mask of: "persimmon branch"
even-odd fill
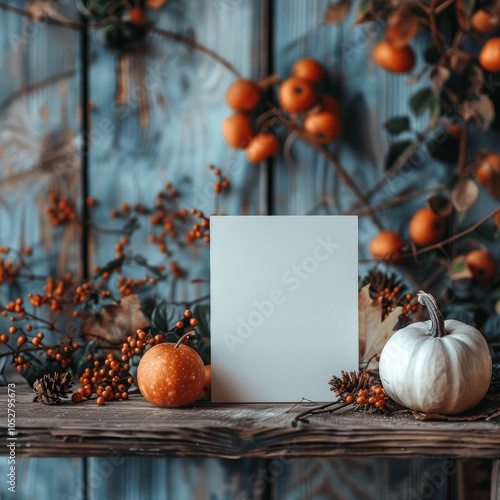
[[[108,23],[91,23],[85,24],[68,20],[55,19],[49,16],[43,16],[42,18],[34,13],[27,10],[12,6],[0,1],[0,9],[28,18],[43,24],[47,24],[75,30],[92,29],[97,29],[105,27]],[[228,61],[212,50],[200,43],[188,37],[171,31],[153,26],[146,26],[146,29],[163,37],[178,41],[193,48],[194,49],[205,54],[218,62],[231,72],[236,78],[241,78],[241,75],[235,67]],[[118,19],[116,24],[123,24]]]
[[[498,214],[500,214],[500,207],[499,207],[477,222],[465,230],[437,243],[418,250],[411,254],[407,254],[403,256],[407,257],[413,255],[421,255],[429,252],[433,250],[442,248],[443,247],[464,237],[473,232]]]

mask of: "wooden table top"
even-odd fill
[[[482,458],[500,458],[500,421],[454,422],[432,421],[418,421],[408,414],[387,416],[345,411],[312,417],[309,424],[291,425],[295,416],[309,407],[311,403],[302,403],[292,408],[291,404],[227,405],[200,402],[189,408],[159,408],[148,403],[139,393],[131,394],[129,401],[115,401],[99,407],[93,400],[77,404],[68,403],[51,406],[33,402],[33,392],[26,383],[16,382],[16,456],[108,456],[114,450],[125,456],[217,457],[224,458],[261,457],[328,457],[343,456],[399,458],[431,457]],[[11,440],[7,423],[7,388],[0,388],[0,435],[3,441]],[[0,446],[0,454],[8,454],[7,446]]]

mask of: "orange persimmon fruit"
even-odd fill
[[[327,144],[338,138],[341,132],[341,123],[338,115],[328,111],[322,111],[320,112],[311,114],[306,117],[304,121],[304,129],[314,141],[320,144]]]
[[[426,246],[434,244],[440,241],[444,236],[446,229],[446,223],[444,218],[436,214],[428,207],[423,207],[416,211],[409,223],[408,231],[411,240],[416,244],[422,246]]]
[[[292,68],[291,72],[293,77],[299,78],[310,83],[314,85],[321,83],[325,78],[325,69],[319,62],[314,59],[310,58],[304,58],[295,62]]]
[[[475,279],[490,279],[496,276],[498,269],[498,264],[496,259],[489,251],[478,249],[470,252],[466,255],[465,262]]]
[[[373,51],[373,58],[381,67],[388,71],[399,74],[407,73],[413,68],[415,61],[415,55],[413,49],[409,46],[404,46],[400,48],[396,48],[387,40],[383,40],[377,43]]]
[[[496,37],[497,38],[492,38],[486,41],[479,55],[479,62],[482,67],[486,70],[492,72],[500,72],[500,38]]]
[[[248,144],[253,134],[252,125],[248,116],[241,113],[236,113],[225,119],[222,124],[222,133],[228,145],[234,148],[245,148]]]
[[[277,154],[279,150],[279,141],[273,134],[267,133],[259,133],[251,139],[246,149],[246,155],[248,160],[253,163],[258,163],[268,158]]]
[[[406,244],[402,237],[396,232],[389,230],[382,230],[371,241],[369,248],[371,254],[376,258],[384,260],[391,263],[395,263],[401,260],[402,256],[401,250]]]
[[[281,107],[286,111],[290,113],[300,113],[312,108],[317,100],[317,95],[311,84],[304,80],[295,77],[291,77],[283,82],[280,86],[278,92],[278,96]]]
[[[254,81],[244,79],[239,79],[230,85],[226,93],[226,101],[229,106],[236,111],[245,112],[251,112],[258,106],[261,100],[261,91]]]

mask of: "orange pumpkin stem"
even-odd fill
[[[429,332],[429,335],[435,338],[440,338],[444,337],[447,333],[445,328],[445,324],[444,319],[435,299],[432,295],[422,291],[417,292],[417,298],[418,302],[426,307],[428,311],[431,322],[431,328]]]
[[[195,336],[197,332],[193,331],[189,331],[183,335],[182,336],[176,343],[174,348],[178,348],[185,338],[189,338],[191,336]]]

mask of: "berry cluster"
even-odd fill
[[[270,118],[275,119],[277,114],[288,114],[297,128],[305,138],[319,144],[328,144],[337,139],[341,133],[341,111],[338,102],[328,94],[320,92],[319,88],[325,81],[326,71],[320,63],[312,59],[301,59],[292,66],[292,76],[279,84],[278,97],[280,107]],[[264,125],[267,120],[259,125],[260,130],[255,134],[251,116],[262,102],[264,91],[271,85],[280,81],[276,78],[269,77],[257,83],[244,79],[237,80],[229,88],[226,95],[226,102],[236,113],[226,119],[221,126],[225,140],[232,148],[245,148],[248,161],[258,163],[278,153],[280,146],[278,139]]]
[[[358,372],[351,372],[349,373],[342,371],[340,377],[335,376],[330,380],[331,390],[334,391],[338,399],[348,405],[352,404],[356,405],[356,410],[364,410],[372,412],[385,412],[390,404],[390,400],[382,386],[381,381],[372,375],[363,368]]]
[[[87,367],[79,379],[82,385],[72,396],[73,402],[77,403],[91,398],[94,394],[97,395],[96,404],[103,405],[108,401],[123,399],[122,400],[128,399],[128,391],[134,380],[129,372],[130,366],[127,362],[124,364],[115,359],[114,355],[109,353],[104,361],[99,360],[95,360],[93,369]]]
[[[76,220],[76,213],[73,206],[65,196],[60,198],[53,192],[48,193],[48,200],[49,204],[46,210],[52,225],[56,226],[63,225]]]
[[[80,348],[80,346],[70,338],[60,340],[55,346],[50,347],[46,349],[46,353],[48,357],[53,359],[60,363],[61,367],[65,368],[69,366],[71,362],[71,354]],[[92,355],[88,354],[87,359],[89,362],[92,358]]]

